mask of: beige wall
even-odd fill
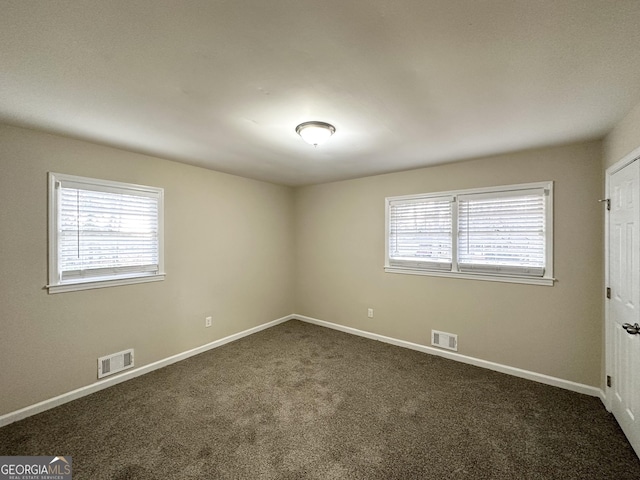
[[[470,356],[593,386],[600,386],[602,343],[602,216],[598,202],[602,190],[601,142],[592,142],[481,159],[410,171],[306,187],[296,190],[296,313],[428,346],[431,328],[459,334],[459,353]],[[556,286],[551,287],[448,278],[384,273],[384,198],[390,196],[547,180],[555,181],[554,246]],[[367,307],[375,308],[375,318],[367,319]]]
[[[640,102],[622,120],[618,122],[613,130],[606,137],[604,143],[604,167],[605,169],[612,165],[640,146]]]
[[[141,366],[289,314],[293,311],[293,263],[290,252],[293,247],[293,191],[288,188],[219,173],[164,160],[19,128],[0,126],[0,387],[0,415],[96,382],[97,357],[129,348],[135,348],[136,366]],[[165,263],[167,275],[166,281],[50,295],[43,288],[47,281],[47,171],[159,186],[165,188]],[[214,327],[204,329],[205,315],[213,315]]]

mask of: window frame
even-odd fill
[[[164,270],[164,189],[162,188],[72,175],[48,172],[48,283],[46,287],[50,294],[134,284],[160,281],[164,280],[166,274]],[[63,280],[59,268],[59,236],[60,198],[58,186],[61,182],[70,182],[92,186],[95,191],[125,191],[135,195],[135,192],[144,193],[144,196],[152,196],[157,198],[158,202],[158,272],[138,272],[114,274],[97,277],[75,278],[68,280]]]
[[[554,207],[553,196],[553,181],[539,182],[459,190],[445,191],[389,197],[385,197],[385,255],[384,272],[391,273],[430,276],[458,278],[513,283],[553,286],[555,281],[553,274],[553,211]],[[458,256],[459,226],[458,222],[459,210],[458,196],[463,195],[490,194],[502,195],[506,193],[524,191],[533,189],[543,189],[545,193],[545,271],[542,277],[527,276],[515,273],[481,272],[461,271],[458,266]],[[392,202],[427,200],[448,196],[453,196],[452,213],[452,265],[450,271],[424,268],[424,266],[406,267],[392,265],[389,253],[390,243],[390,208]]]

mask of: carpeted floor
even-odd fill
[[[0,455],[72,455],[75,479],[369,479],[640,479],[640,463],[611,415],[607,413],[598,399],[386,344],[295,321],[289,322],[0,429]]]

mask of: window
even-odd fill
[[[540,183],[386,198],[386,220],[387,234],[385,268],[386,272],[460,277],[499,281],[553,285],[552,246],[552,208],[553,182]]]
[[[389,255],[390,264],[401,267],[437,270],[451,270],[452,264],[452,206],[453,196],[424,198],[389,200],[390,219],[389,230]]]
[[[49,293],[54,293],[160,280],[164,280],[163,261],[163,190],[159,188],[128,184],[60,174],[49,173]]]

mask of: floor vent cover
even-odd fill
[[[130,349],[103,357],[98,358],[98,379],[110,375],[111,375],[134,366],[134,349]]]
[[[440,331],[432,330],[431,340],[432,345],[443,348],[452,350],[457,351],[457,346],[458,342],[457,339],[457,335]]]

